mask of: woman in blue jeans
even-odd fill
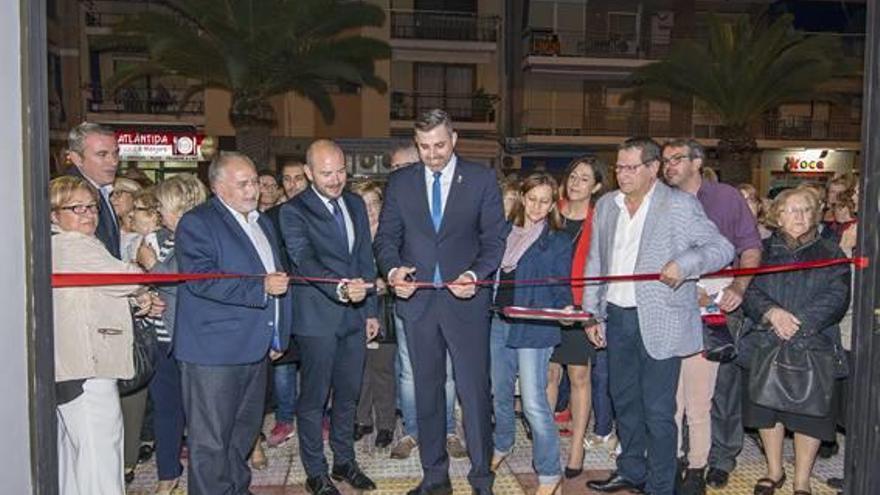
[[[493,318],[490,345],[495,418],[493,469],[497,469],[513,449],[515,437],[514,395],[516,378],[519,372],[522,409],[532,429],[534,466],[540,479],[536,495],[550,495],[558,492],[561,482],[560,443],[552,411],[546,396],[547,378],[550,356],[561,340],[559,323],[554,321],[508,320],[499,313]],[[571,293],[568,285],[515,285],[515,281],[569,276],[571,255],[571,240],[561,229],[561,220],[556,206],[558,190],[556,181],[549,174],[539,173],[526,177],[521,186],[521,199],[511,214],[512,228],[508,237],[496,287],[495,306],[499,308],[512,305],[539,308],[571,308]]]

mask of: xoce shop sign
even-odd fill
[[[787,172],[824,172],[826,169],[826,164],[824,160],[820,158],[818,159],[807,159],[796,156],[786,156],[783,170]]]
[[[144,132],[131,130],[131,131],[116,131],[120,160],[127,161],[153,160],[160,161],[198,161],[205,160],[200,150],[205,136],[201,134],[184,132]]]

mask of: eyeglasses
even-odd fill
[[[671,164],[676,166],[680,164],[682,160],[687,159],[691,159],[691,157],[687,155],[678,154],[668,158],[662,158],[661,160],[663,164]]]
[[[97,203],[92,203],[90,204],[79,204],[59,207],[58,210],[63,210],[70,211],[78,215],[82,215],[88,212],[94,214],[98,213],[98,207]]]
[[[614,167],[615,172],[619,174],[627,173],[631,174],[636,172],[641,166],[647,166],[657,158],[655,158],[637,164],[631,165],[617,163]]]

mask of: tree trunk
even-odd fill
[[[275,116],[274,111],[268,102],[258,96],[250,94],[243,90],[233,91],[232,103],[229,112],[230,121],[236,131],[236,147],[238,151],[246,154],[253,160],[258,170],[269,169],[271,140],[270,133],[275,124]]]
[[[720,181],[733,185],[752,182],[752,172],[751,167],[752,157],[757,148],[757,142],[745,126],[719,126],[717,134],[719,138],[717,148],[719,155]]]
[[[272,126],[258,123],[240,125],[235,127],[236,135],[236,149],[240,152],[245,154],[253,160],[258,170],[266,170],[270,168],[270,162],[271,132]]]

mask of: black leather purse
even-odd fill
[[[120,396],[129,395],[147,386],[155,371],[156,364],[159,354],[158,342],[155,329],[145,318],[135,318],[133,331],[134,335],[132,350],[134,369],[135,373],[131,379],[121,380],[117,382]]]
[[[834,386],[835,355],[832,349],[809,345],[809,339],[800,339],[796,338],[789,341],[781,341],[773,345],[766,345],[755,349],[751,361],[748,390],[751,400],[758,405],[782,411],[812,416],[825,417],[830,413]]]
[[[742,325],[742,318],[734,318],[734,315],[728,314],[713,314],[702,316],[704,349],[703,354],[706,359],[714,362],[725,363],[733,361],[737,358],[737,344],[734,335],[734,331],[740,331],[739,327],[735,329],[731,326]]]

